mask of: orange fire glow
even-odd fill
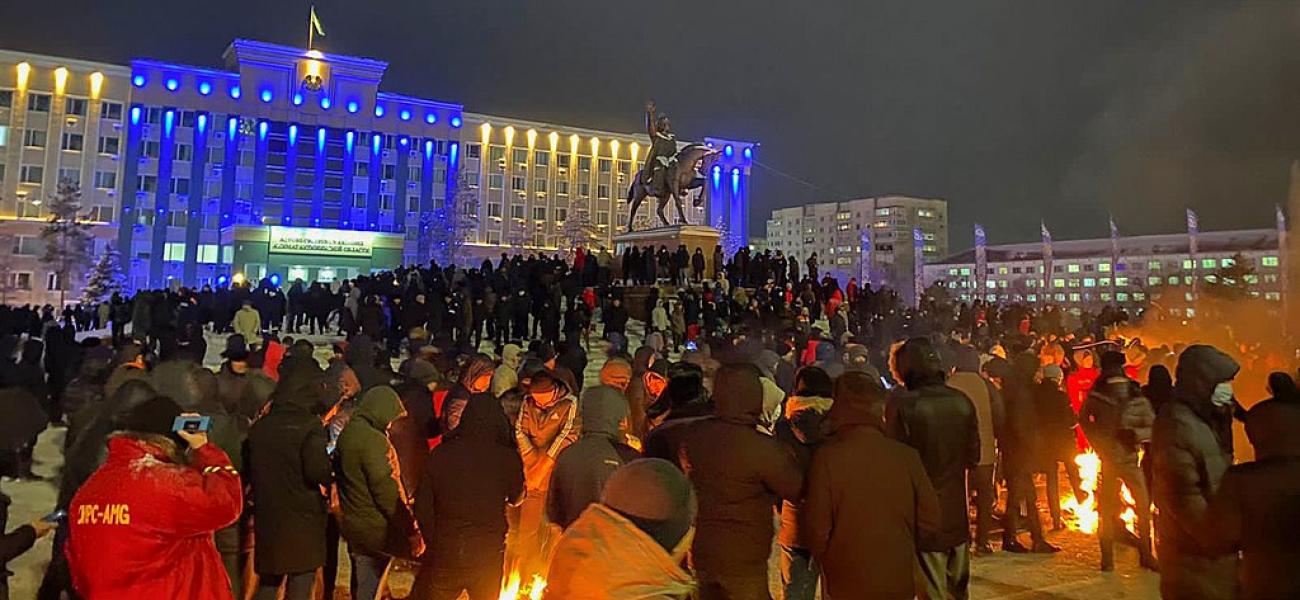
[[[518,570],[512,570],[502,587],[498,600],[541,600],[546,587],[546,580],[540,575],[534,574],[528,584],[524,585],[521,575]]]
[[[1100,458],[1090,449],[1075,456],[1074,461],[1079,468],[1081,480],[1081,486],[1088,494],[1087,501],[1081,502],[1070,493],[1061,503],[1064,511],[1074,515],[1074,520],[1070,527],[1081,532],[1091,534],[1097,531],[1099,516],[1097,508],[1097,492]],[[1136,522],[1135,501],[1127,485],[1121,485],[1121,497],[1125,508],[1121,515],[1121,519],[1130,531],[1136,532]]]

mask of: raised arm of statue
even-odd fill
[[[655,121],[655,115],[656,105],[653,100],[647,100],[645,104],[646,112],[646,122],[647,132],[653,141],[653,139],[657,133]]]

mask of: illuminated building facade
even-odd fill
[[[802,272],[806,271],[806,260],[816,252],[820,270],[836,278],[844,285],[851,278],[862,279],[862,256],[868,254],[872,263],[870,278],[873,285],[892,287],[910,298],[914,273],[914,257],[913,232],[916,227],[922,231],[924,262],[936,261],[948,254],[948,218],[947,201],[894,195],[815,204],[775,210],[767,222],[766,249],[797,258]],[[870,231],[871,252],[863,252],[863,231]]]
[[[119,66],[0,50],[0,220],[0,235],[14,238],[10,272],[0,283],[15,290],[7,302],[49,302],[62,284],[39,264],[42,201],[54,193],[61,178],[80,184],[87,213],[96,224],[97,253],[113,245],[121,251],[132,289],[224,282],[227,278],[343,279],[374,270],[428,261],[432,229],[446,225],[433,215],[455,203],[474,207],[474,229],[465,233],[468,251],[455,257],[462,262],[507,250],[567,250],[579,238],[590,247],[608,247],[623,223],[628,182],[644,155],[645,134],[623,134],[462,112],[459,104],[380,91],[387,62],[236,39],[224,53],[224,69],[212,69],[143,58]],[[744,235],[754,143],[706,137],[724,154],[710,174],[710,213]],[[367,261],[331,249],[332,231],[365,233],[373,253]],[[273,226],[286,236],[312,239],[323,254],[276,256]],[[403,240],[401,252],[391,253],[394,238]],[[701,223],[701,208],[687,217]]]
[[[1169,307],[1192,302],[1195,296],[1193,281],[1198,277],[1213,284],[1216,271],[1229,267],[1240,257],[1252,272],[1242,283],[1250,296],[1278,303],[1283,295],[1278,233],[1276,229],[1200,231],[1195,256],[1191,255],[1187,233],[1119,237],[1119,261],[1115,264],[1110,238],[1057,240],[1052,245],[1051,277],[1044,277],[1043,248],[1041,242],[987,246],[985,289],[978,292],[973,248],[924,267],[926,285],[941,282],[949,288],[954,299],[967,302],[980,298],[990,302],[1051,303],[1071,309],[1095,309],[1109,304],[1134,309],[1154,299]]]

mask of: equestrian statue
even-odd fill
[[[671,224],[663,211],[670,198],[675,202],[679,224],[687,224],[683,207],[683,199],[691,190],[700,189],[693,202],[694,207],[702,206],[706,198],[707,189],[703,172],[717,159],[718,151],[705,145],[692,143],[678,150],[676,138],[667,115],[657,114],[654,101],[646,101],[646,125],[651,142],[643,166],[636,174],[627,192],[627,200],[629,204],[628,231],[632,231],[639,206],[649,196],[657,199],[657,215],[664,226]]]

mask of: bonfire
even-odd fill
[[[1061,502],[1063,510],[1073,515],[1074,519],[1071,528],[1089,534],[1096,533],[1100,519],[1097,503],[1098,476],[1100,469],[1100,459],[1093,450],[1089,449],[1075,456],[1074,461],[1079,468],[1082,488],[1088,495],[1087,500],[1081,503],[1072,493]],[[1136,522],[1135,501],[1127,485],[1121,484],[1121,496],[1124,507],[1121,518],[1128,529],[1136,534]]]
[[[522,577],[518,570],[512,570],[503,585],[498,600],[541,600],[546,586],[546,580],[540,575],[534,574],[529,583],[525,585]]]

